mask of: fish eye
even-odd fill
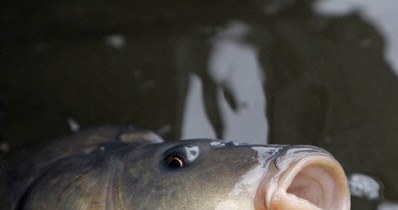
[[[188,166],[194,162],[199,156],[200,154],[200,150],[198,146],[194,145],[180,145],[170,149],[165,152],[161,161],[161,165],[162,164],[164,168],[171,170],[182,168],[184,168]]]
[[[171,155],[166,158],[165,161],[167,168],[173,169],[180,168],[184,167],[186,165],[186,161],[185,158],[180,155],[174,155],[176,154],[172,155]]]

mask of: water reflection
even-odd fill
[[[268,127],[268,123],[265,114],[266,107],[265,97],[265,93],[263,89],[264,75],[258,57],[258,50],[254,43],[250,43],[248,39],[251,32],[249,25],[241,21],[230,21],[213,35],[204,41],[203,45],[209,47],[209,54],[201,61],[205,63],[195,65],[190,63],[181,67],[183,71],[191,70],[189,81],[190,80],[183,112],[184,114],[182,124],[182,138],[186,139],[189,138],[206,137],[227,139],[232,140],[238,140],[249,143],[257,143],[262,144],[267,143]],[[199,71],[204,72],[194,74]],[[202,108],[205,104],[206,109]],[[183,46],[190,48],[191,46]]]
[[[380,0],[376,1],[368,0],[325,0],[321,1],[317,1],[314,5],[315,11],[323,15],[338,16],[343,16],[352,13],[359,13],[362,18],[369,22],[383,35],[385,44],[385,55],[387,60],[391,65],[396,75],[398,76],[398,23],[397,25],[398,17],[398,1],[394,0]],[[372,43],[363,43],[367,45]]]
[[[397,0],[298,0],[202,1],[185,1],[180,4],[166,0],[161,2],[122,1],[118,4],[97,0],[88,0],[83,4],[76,2],[34,1],[28,5],[21,1],[9,1],[1,10],[0,59],[1,64],[0,87],[1,101],[7,101],[7,110],[0,106],[0,115],[7,114],[7,121],[0,116],[0,133],[2,151],[12,150],[25,144],[38,145],[51,138],[67,132],[67,117],[73,117],[84,128],[98,125],[131,123],[161,133],[165,139],[200,137],[216,137],[253,143],[312,144],[328,149],[342,163],[349,175],[362,174],[380,181],[380,196],[376,200],[354,197],[353,209],[393,208],[398,198],[398,171],[396,167],[398,140],[398,101]]]
[[[383,0],[377,1],[365,0],[329,0],[327,1],[317,1],[314,5],[315,12],[319,14],[331,17],[349,17],[353,14],[358,14],[365,22],[370,23],[373,28],[377,30],[382,39],[369,36],[370,32],[362,31],[359,35],[357,30],[345,35],[350,36],[352,41],[361,40],[362,49],[374,49],[382,45],[380,54],[390,65],[392,71],[398,76],[398,23],[397,25],[398,15],[396,12],[398,9],[398,2],[393,0]],[[356,170],[374,175],[379,179],[386,189],[381,188],[382,197],[378,198],[370,198],[371,193],[373,188],[373,194],[378,193],[377,185],[375,181],[367,181],[355,182],[360,184],[362,192],[361,196],[366,197],[363,192],[367,192],[368,200],[383,200],[391,198],[397,199],[396,193],[392,193],[393,189],[396,184],[391,184],[392,173],[388,173],[381,176],[379,173],[375,173],[365,167],[352,167]],[[380,141],[376,140],[372,143],[364,144],[368,147],[373,144],[381,144],[388,145],[392,143],[389,138],[394,138],[396,142],[396,135],[388,132],[390,126],[396,127],[396,121],[392,123],[395,125],[390,125],[386,115],[381,120],[383,125],[382,132],[372,131],[381,134],[377,137]],[[383,210],[398,209],[398,203],[382,201],[377,206],[377,210]],[[392,93],[393,101],[397,101],[396,81],[388,86],[384,86],[384,91]],[[379,75],[377,81],[381,82],[380,76],[384,73],[380,68],[374,68],[374,76]],[[389,149],[385,148],[380,150],[384,152],[387,156],[390,154]],[[389,112],[396,116],[396,108],[392,108]],[[352,192],[353,196],[361,197],[355,193],[359,191],[357,189]],[[384,161],[390,158],[386,157],[380,157],[379,161]],[[376,106],[368,112],[377,111]],[[374,123],[367,122],[368,126],[374,126]],[[369,103],[372,99],[368,98],[365,103]],[[369,93],[377,95],[374,91],[369,91]],[[354,207],[360,206],[354,201]],[[365,138],[371,138],[369,133]],[[354,177],[369,177],[364,175]],[[385,107],[388,109],[388,101]],[[368,151],[372,151],[372,149],[365,149]],[[352,156],[359,156],[358,153]],[[394,81],[394,76],[390,76]],[[367,33],[368,37],[363,36]],[[381,169],[375,165],[374,168],[377,168]],[[380,88],[380,83],[379,87],[373,86],[376,88]],[[375,119],[369,119],[371,122]],[[373,149],[374,152],[379,149]],[[387,101],[384,97],[383,101]],[[361,74],[363,71],[357,73]],[[361,115],[366,116],[366,114]]]

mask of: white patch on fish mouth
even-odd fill
[[[186,156],[188,161],[192,161],[196,159],[199,155],[200,151],[198,146],[188,146],[184,147],[184,148],[186,152]]]

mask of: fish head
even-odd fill
[[[289,209],[326,210],[350,210],[350,198],[345,174],[338,162],[328,153],[321,149],[309,146],[253,145],[242,145],[232,142],[201,139],[158,143],[134,143],[121,141],[105,142],[89,153],[75,154],[61,159],[46,169],[44,174],[32,183],[20,201],[19,207],[30,209],[177,209],[254,210],[285,210]]]
[[[161,182],[165,185],[154,191],[159,192],[163,189],[167,190],[161,195],[156,195],[152,198],[163,198],[163,203],[168,203],[169,208],[178,206],[182,209],[197,209],[236,210],[240,209],[273,210],[277,209],[281,210],[302,209],[310,210],[321,209],[333,210],[338,209],[343,210],[350,209],[350,198],[346,176],[340,164],[327,152],[319,148],[311,146],[251,145],[243,145],[233,142],[225,142],[206,140],[192,140],[190,141],[178,142],[162,145],[157,156],[159,177],[164,177]]]

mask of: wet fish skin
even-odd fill
[[[350,203],[347,182],[342,168],[332,156],[322,149],[310,146],[262,145],[241,145],[237,143],[205,139],[165,142],[160,142],[160,138],[150,132],[127,127],[105,127],[91,130],[66,137],[56,142],[37,156],[41,161],[43,156],[52,157],[44,164],[25,163],[15,174],[23,170],[34,173],[21,175],[10,190],[12,197],[13,209],[161,209],[226,210],[251,209],[261,210],[284,209],[334,209],[349,210]],[[65,156],[58,151],[67,151]]]

